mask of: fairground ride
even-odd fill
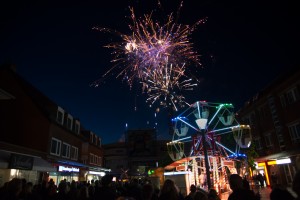
[[[235,117],[234,108],[232,104],[220,103],[214,103],[203,101],[197,101],[176,117],[172,119],[174,126],[174,131],[172,141],[167,144],[168,152],[171,158],[174,162],[165,169],[174,168],[178,171],[189,171],[189,173],[193,174],[191,182],[196,185],[208,189],[214,187],[217,191],[228,188],[227,169],[232,173],[236,173],[235,162],[236,158],[246,157],[246,154],[241,153],[241,149],[250,147],[252,138],[250,126],[240,124]],[[228,134],[232,134],[233,137],[225,137],[228,138],[233,138],[231,142],[235,145],[227,148],[222,142],[222,137]]]

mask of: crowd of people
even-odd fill
[[[232,174],[229,178],[229,182],[232,193],[229,195],[228,200],[259,200],[260,198],[260,194],[259,192],[255,193],[250,186],[249,182],[244,177],[244,179],[237,174]],[[285,187],[281,185],[274,181],[271,187],[272,191],[271,191],[269,199],[272,200],[300,200],[300,171],[298,172],[297,172],[293,180],[292,189],[292,191],[290,191]],[[259,175],[255,177],[256,181],[258,181],[261,188],[263,188],[265,179],[263,178],[264,177]]]
[[[208,192],[199,188],[192,184],[190,188],[190,193],[186,195],[182,193],[173,180],[167,179],[164,182],[163,186],[159,189],[154,187],[150,180],[146,180],[141,182],[137,179],[133,179],[129,182],[121,183],[113,182],[111,176],[107,175],[102,177],[101,181],[97,180],[86,183],[76,182],[75,181],[69,182],[63,180],[56,186],[53,180],[45,181],[41,184],[34,185],[30,182],[27,182],[26,179],[14,178],[10,181],[5,183],[0,189],[0,199],[3,200],[220,200],[216,190],[212,189]]]
[[[5,183],[0,189],[0,199],[3,200],[221,200],[215,189],[211,189],[208,191],[198,188],[194,185],[191,185],[190,192],[186,195],[181,193],[174,180],[166,179],[161,189],[155,188],[151,181],[147,180],[141,182],[137,179],[133,179],[129,182],[121,183],[112,182],[112,176],[106,175],[99,181],[97,180],[86,183],[74,182],[76,181],[68,182],[65,180],[62,181],[56,186],[53,180],[45,181],[41,184],[34,185],[30,182],[27,182],[26,179],[15,178],[10,181]],[[229,184],[232,191],[227,200],[260,200],[260,195],[251,190],[249,183],[247,180],[236,174],[232,174],[229,178]],[[270,200],[277,200],[281,199],[288,200],[300,200],[300,173],[298,172],[294,178],[293,185],[293,190],[297,197],[292,195],[287,189],[278,185],[273,187],[270,196]]]

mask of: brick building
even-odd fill
[[[108,171],[102,167],[103,150],[101,146],[101,138],[93,134],[94,140],[90,140],[90,134],[84,134],[89,131],[84,130],[79,119],[74,117],[70,112],[59,106],[18,75],[12,66],[0,66],[0,109],[1,113],[0,118],[0,186],[14,177],[21,177],[26,179],[35,183],[41,182],[43,179],[52,178],[58,183],[62,179],[81,181],[86,181],[89,173],[96,173]]]
[[[252,98],[245,105],[238,113],[240,121],[251,126],[252,134],[256,150],[259,155],[256,159],[257,163],[257,171],[267,174],[267,183],[272,185],[276,182],[285,185],[290,185],[292,181],[292,178],[296,171],[296,161],[300,154],[300,73],[300,69],[295,69],[282,75]]]

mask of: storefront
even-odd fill
[[[96,181],[97,180],[101,180],[101,178],[107,174],[107,173],[111,171],[112,170],[104,168],[98,167],[89,167],[88,169],[90,170],[86,171],[86,180],[87,182],[91,182],[92,180]]]
[[[265,179],[267,186],[278,184],[290,185],[292,183],[292,179],[295,172],[294,173],[295,170],[292,164],[292,162],[290,158],[280,158],[282,159],[273,160],[269,160],[262,162],[257,162],[256,165],[256,170],[254,171],[254,175],[257,175],[258,173],[263,174],[265,175]]]
[[[55,172],[58,170],[52,164],[45,160],[40,157],[34,155],[28,154],[23,154],[15,152],[0,150],[0,187],[6,182],[10,181],[14,178],[25,178],[27,182],[31,182],[34,184],[40,183],[44,179],[43,175],[47,172]]]
[[[65,166],[59,165],[57,169],[57,172],[50,172],[49,175],[49,180],[52,179],[57,186],[62,180],[66,180],[68,182],[72,182],[73,180],[77,182],[78,180],[79,182],[79,175],[80,169],[76,167],[69,166]]]

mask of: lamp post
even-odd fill
[[[210,173],[209,163],[207,151],[207,143],[205,137],[205,131],[207,123],[207,119],[203,118],[200,118],[196,120],[196,122],[200,130],[201,136],[202,136],[203,146],[204,155],[205,163],[206,172],[208,189],[209,190],[211,186]]]

